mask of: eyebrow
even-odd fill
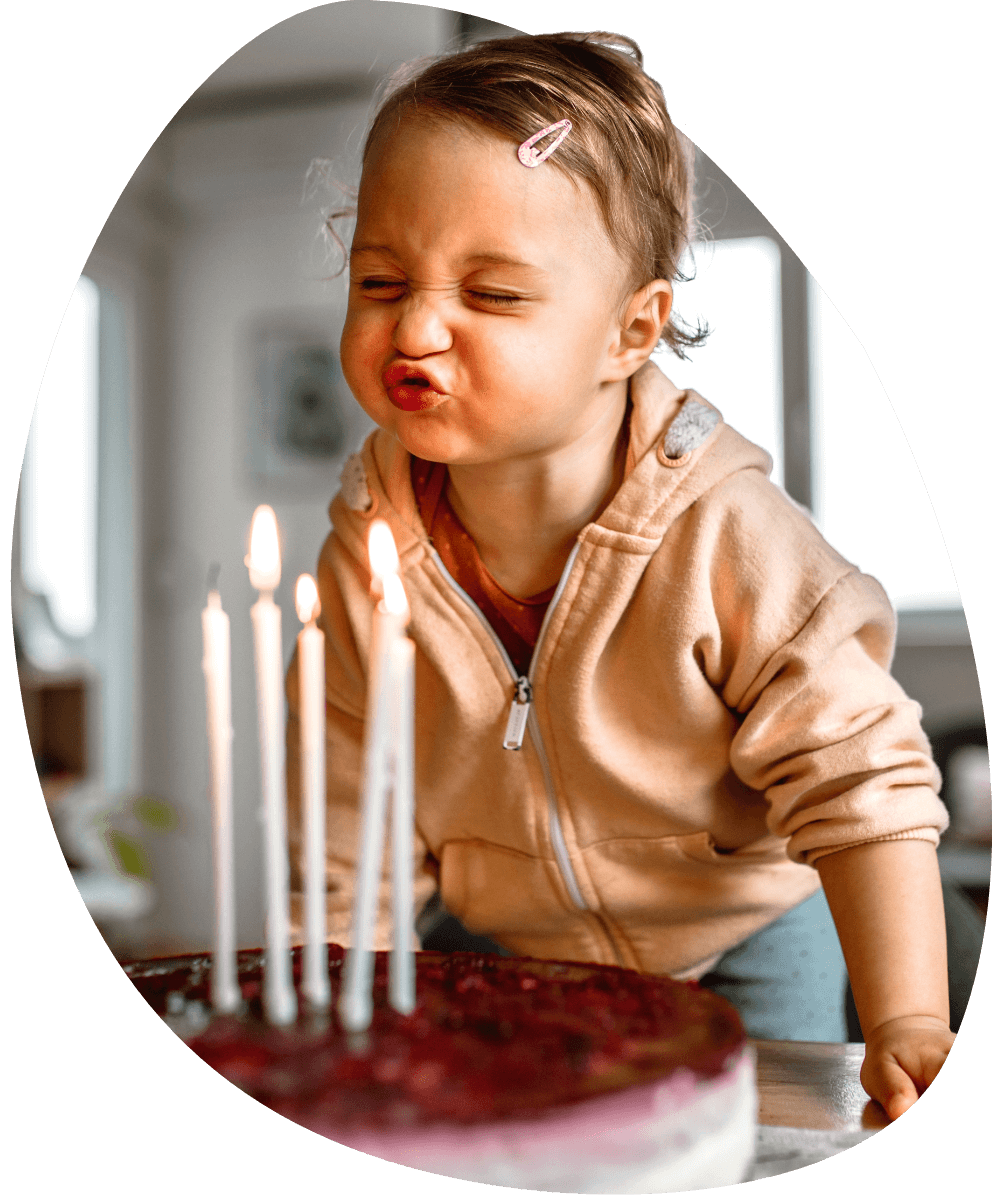
[[[467,263],[471,265],[480,265],[484,266],[501,265],[519,267],[534,271],[543,270],[536,264],[532,264],[507,255],[483,253],[469,256]],[[391,247],[378,244],[364,244],[351,247],[350,255],[366,253],[383,253],[394,256],[395,253]]]

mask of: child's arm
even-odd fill
[[[912,839],[868,843],[821,857],[816,864],[840,936],[867,1049],[860,1080],[869,1095],[882,1104],[891,1120],[901,1115],[936,1076],[955,1038],[950,1031],[944,911],[935,847],[928,841]]]

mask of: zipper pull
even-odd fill
[[[503,744],[504,750],[520,750],[522,745],[532,698],[531,684],[526,676],[522,676],[517,679],[515,695],[508,718]]]

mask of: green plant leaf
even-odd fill
[[[151,870],[147,855],[141,845],[120,832],[112,829],[107,836],[112,851],[121,871],[127,875],[147,880],[151,879]]]
[[[154,830],[165,832],[175,830],[178,825],[178,819],[177,812],[171,804],[160,798],[148,795],[144,795],[136,799],[132,804],[132,811],[139,820]]]

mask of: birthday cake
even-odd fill
[[[287,1029],[267,1025],[261,1014],[262,952],[240,952],[238,970],[244,1006],[241,1016],[211,1016],[209,1005],[210,955],[133,962],[122,966],[142,995],[203,1060],[240,1088],[278,1113],[332,1140],[384,1159],[450,1177],[530,1189],[585,1193],[648,1193],[733,1184],[743,1181],[753,1157],[756,1110],[753,1055],[736,1012],[725,1000],[695,985],[606,966],[465,953],[417,953],[417,1008],[405,1017],[387,1006],[387,956],[376,956],[374,1019],[365,1037],[348,1037],[335,1015],[314,1015],[300,1004],[300,1019]],[[329,945],[334,999],[338,990],[344,949]],[[293,953],[293,977],[300,979],[300,948]]]

